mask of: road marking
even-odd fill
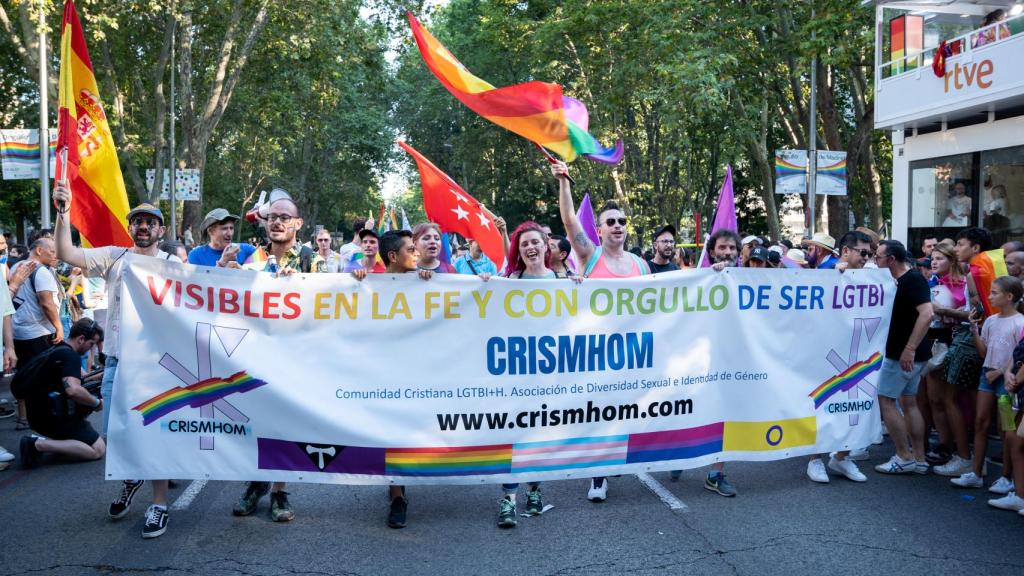
[[[171,510],[184,510],[188,508],[206,484],[208,480],[193,480],[190,484],[171,506]]]
[[[636,475],[639,481],[658,497],[670,510],[688,511],[688,506],[680,500],[659,482],[647,473],[641,473]]]

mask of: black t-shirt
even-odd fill
[[[49,357],[45,365],[40,372],[38,381],[32,386],[32,391],[26,399],[26,408],[28,419],[33,428],[38,427],[42,428],[56,420],[52,410],[52,400],[48,396],[50,392],[62,393],[64,389],[61,381],[66,377],[81,379],[81,356],[74,351],[68,344],[62,342],[49,352]]]
[[[659,273],[663,272],[676,271],[680,269],[676,263],[670,260],[667,264],[661,265],[656,263],[652,260],[647,260],[651,273]]]
[[[908,343],[918,317],[917,306],[930,302],[930,289],[926,280],[917,270],[911,269],[897,279],[897,287],[886,346],[886,357],[898,361]],[[914,362],[920,362],[927,361],[930,357],[930,342],[925,337],[915,352]]]

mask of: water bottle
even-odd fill
[[[1002,431],[1007,432],[1011,432],[1015,430],[1015,423],[1013,405],[1013,401],[1012,396],[1008,395],[1000,395],[997,402],[999,417]]]
[[[277,274],[279,271],[279,269],[275,255],[270,255],[268,259],[267,271],[273,274]]]

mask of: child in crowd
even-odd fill
[[[1024,316],[1018,312],[1017,307],[1024,295],[1024,288],[1018,278],[1004,276],[996,279],[992,284],[989,299],[992,309],[999,312],[987,318],[979,332],[978,328],[979,316],[974,312],[971,316],[971,327],[978,353],[985,358],[977,394],[974,440],[973,469],[950,481],[955,485],[964,488],[979,488],[983,486],[987,435],[998,396],[1008,394],[1004,385],[1004,372],[1011,366],[1013,351],[1024,331]],[[1012,464],[1009,458],[1008,442],[1004,442],[1004,463],[1003,474],[989,489],[995,493],[1007,494],[1007,498],[1019,500],[1024,509],[1024,501],[1012,494],[1013,484],[1011,480]]]

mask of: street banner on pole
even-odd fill
[[[896,286],[888,271],[704,270],[624,280],[526,281],[441,274],[426,282],[413,275],[374,274],[359,282],[347,275],[297,274],[290,277],[179,264],[128,254],[121,291],[121,337],[132,344],[121,357],[112,399],[106,474],[109,479],[189,478],[367,484],[498,483],[691,468],[728,460],[765,461],[863,447],[880,433],[875,390]]]
[[[2,166],[2,176],[4,180],[27,179],[40,179],[39,166],[40,162],[39,139],[39,129],[5,129],[0,131],[0,166]],[[56,158],[56,143],[57,133],[56,129],[49,129],[49,135],[50,139],[49,150],[50,173],[53,174]]]
[[[176,185],[175,192],[175,201],[201,201],[200,186],[200,169],[176,169],[175,174]],[[161,200],[170,201],[170,170],[165,168],[160,197]],[[147,188],[151,193],[155,180],[156,169],[146,169],[146,184]]]
[[[807,194],[807,150],[776,150],[775,163],[775,194]],[[847,195],[846,174],[846,152],[837,151],[817,150],[817,173],[815,194],[826,195]]]

